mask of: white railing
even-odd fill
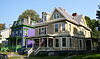
[[[40,47],[39,47],[34,51],[34,55],[35,55],[40,51]]]
[[[50,47],[38,47],[34,52],[34,56],[40,52],[41,51],[54,51],[54,49]]]
[[[29,57],[32,52],[34,51],[32,47],[28,52],[27,58],[28,57]]]

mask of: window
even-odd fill
[[[45,14],[44,19],[45,22],[47,18]]]
[[[55,15],[54,13],[53,18],[56,19],[56,14]]]
[[[73,33],[75,35],[79,34],[78,33],[77,27],[76,29],[74,26]]]
[[[33,27],[34,23],[31,19],[30,23]]]
[[[55,19],[60,18],[59,14],[54,14],[53,17]]]
[[[46,34],[46,28],[42,28],[41,32],[42,34]]]
[[[65,47],[66,47],[66,38],[62,38],[62,46]]]
[[[55,40],[56,46],[57,47],[59,47],[59,40],[57,39]]]
[[[41,35],[41,28],[39,28],[39,35]]]
[[[28,34],[28,29],[25,28],[25,36],[29,35]]]
[[[59,14],[56,14],[56,17],[59,18],[60,18]]]
[[[65,23],[62,23],[62,31],[65,31]]]
[[[42,28],[39,28],[39,35],[44,34],[46,34],[46,27]]]
[[[20,29],[19,37],[20,36],[22,35],[22,29]]]
[[[55,32],[56,32],[60,31],[58,30],[59,28],[58,24],[55,24]]]
[[[18,35],[18,31],[16,31],[16,37]]]
[[[82,40],[79,40],[80,44],[80,49],[82,46]]]
[[[70,47],[72,47],[72,39],[70,37]]]
[[[71,24],[69,24],[69,31],[71,31]]]

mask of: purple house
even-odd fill
[[[12,27],[11,28],[11,35],[8,39],[8,46],[9,44],[8,48],[13,51],[16,51],[16,53],[19,49],[29,47],[27,48],[31,48],[34,41],[32,40],[26,40],[26,36],[27,37],[35,36],[35,32],[34,25],[35,22],[34,21],[30,19],[30,17],[27,18],[29,19],[23,19],[15,21],[14,22]]]

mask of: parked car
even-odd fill
[[[8,54],[0,54],[0,59],[9,59],[7,55]]]
[[[19,49],[18,52],[20,54],[26,54],[28,50],[25,48],[21,48],[23,49]]]

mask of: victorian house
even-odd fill
[[[8,39],[8,46],[9,44],[8,48],[13,51],[16,51],[16,53],[19,49],[26,48],[26,44],[28,48],[30,47],[31,49],[32,45],[32,42],[34,41],[30,40],[27,40],[27,45],[26,42],[25,37],[35,36],[33,35],[35,35],[35,31],[34,27],[33,27],[35,22],[34,21],[30,19],[30,17],[27,18],[29,19],[21,19],[13,22],[13,24],[10,31],[11,31],[11,34],[9,38]]]
[[[34,55],[35,55],[41,52],[53,52],[54,54],[58,51],[83,51],[92,50],[93,46],[92,43],[91,34],[91,30],[87,25],[83,15],[78,15],[77,13],[73,13],[72,15],[67,12],[66,11],[66,10],[61,7],[58,7],[57,9],[56,7],[52,13],[44,12],[42,12],[42,22],[40,23],[35,24],[35,36],[27,37],[26,40],[32,40],[36,43],[34,45],[33,43],[33,48],[28,51],[28,57],[34,50]]]

